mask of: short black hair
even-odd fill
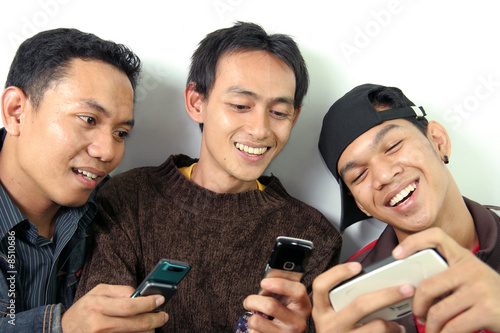
[[[43,98],[45,92],[53,81],[57,81],[64,77],[70,61],[75,58],[87,60],[99,60],[114,66],[126,74],[130,81],[135,92],[136,87],[141,68],[141,62],[138,56],[131,51],[127,46],[104,40],[91,33],[85,33],[76,29],[60,28],[41,32],[26,40],[19,46],[10,68],[5,87],[15,86],[21,89],[29,97],[33,107],[37,109]]]
[[[407,98],[399,88],[395,87],[381,86],[381,87],[373,91],[368,94],[368,98],[374,107],[379,107],[384,106],[390,109],[394,109],[409,106],[413,106],[415,105],[412,101]],[[409,121],[413,124],[427,137],[427,127],[428,121],[423,117],[419,118],[403,118]]]
[[[298,109],[302,104],[303,99],[307,92],[309,83],[309,78],[306,64],[296,43],[290,36],[282,34],[274,34],[268,35],[261,26],[254,23],[242,22],[237,22],[234,26],[227,28],[217,30],[207,35],[199,44],[191,59],[191,64],[189,73],[187,83],[196,82],[195,90],[203,96],[207,98],[214,84],[217,64],[220,58],[230,52],[237,51],[265,51],[275,56],[287,64],[294,71],[296,82],[296,87],[294,99],[294,108]]]

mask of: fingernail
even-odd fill
[[[165,299],[164,296],[161,296],[157,298],[156,301],[156,306],[159,306],[164,303]]]
[[[165,314],[165,322],[167,322],[169,318],[169,316],[166,312]]]
[[[400,256],[403,250],[401,246],[399,245],[395,247],[392,252],[393,258],[394,256],[396,258]]]
[[[417,318],[417,322],[421,325],[424,325],[425,327],[426,323],[425,320]]]
[[[409,285],[404,285],[400,287],[400,291],[403,295],[407,296],[411,296],[413,294],[414,290],[413,286]]]
[[[354,273],[359,271],[359,266],[360,264],[356,262],[351,262],[353,263],[349,263],[348,268],[350,271]]]
[[[267,288],[271,287],[272,283],[267,279],[263,279],[261,282],[261,287],[263,288]]]
[[[400,332],[402,333],[406,333],[406,330],[404,326],[400,325]]]

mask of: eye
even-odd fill
[[[89,116],[79,116],[79,118],[86,122],[89,125],[96,125],[97,123],[97,122],[96,118]]]
[[[120,138],[125,138],[129,136],[129,133],[125,131],[120,131],[119,130],[118,135]]]
[[[123,141],[124,140],[129,136],[129,132],[127,131],[116,131],[114,134],[117,138],[119,141]]]
[[[244,111],[249,109],[249,107],[245,105],[231,104],[229,104],[231,108],[232,108],[238,111]]]
[[[269,111],[272,116],[277,119],[285,119],[289,117],[289,114],[287,113],[274,110],[271,110]]]
[[[353,184],[361,182],[363,179],[365,175],[366,177],[367,171],[366,169],[364,170],[355,177],[351,182],[351,184]]]
[[[396,143],[390,146],[386,151],[386,153],[391,153],[395,152],[401,147],[402,141],[403,140],[401,140]]]

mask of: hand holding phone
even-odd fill
[[[343,308],[358,296],[394,286],[409,284],[417,287],[420,281],[424,279],[439,273],[448,268],[446,261],[433,249],[427,249],[416,253],[402,260],[396,260],[391,256],[364,268],[361,273],[352,278],[345,281],[331,290],[329,294],[330,301],[335,311],[339,311]],[[410,298],[379,310],[363,318],[359,323],[366,323],[374,319],[379,318],[386,320],[394,320],[403,317],[412,313],[411,306],[412,298]]]
[[[294,281],[299,282],[304,274],[307,263],[312,253],[314,247],[311,241],[291,237],[279,236],[276,240],[267,265],[264,274],[263,278],[283,278]],[[258,294],[265,294],[263,290],[259,288]],[[280,299],[279,295],[269,295],[279,299]]]
[[[133,295],[131,297],[145,296],[159,294],[163,295],[165,298],[165,302],[158,308],[154,311],[158,311],[162,307],[174,296],[178,289],[178,284],[186,275],[189,272],[190,268],[189,264],[181,261],[161,259],[153,269],[137,288]]]

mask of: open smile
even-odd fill
[[[99,176],[95,174],[84,170],[78,169],[73,169],[74,172],[81,175],[85,178],[89,180],[94,180]]]
[[[399,193],[392,197],[389,203],[391,207],[395,207],[404,204],[411,196],[418,186],[418,182],[414,181],[399,192]]]
[[[271,147],[250,147],[246,145],[240,143],[236,143],[235,145],[238,150],[243,151],[248,154],[251,155],[257,156],[258,155],[262,155]]]

